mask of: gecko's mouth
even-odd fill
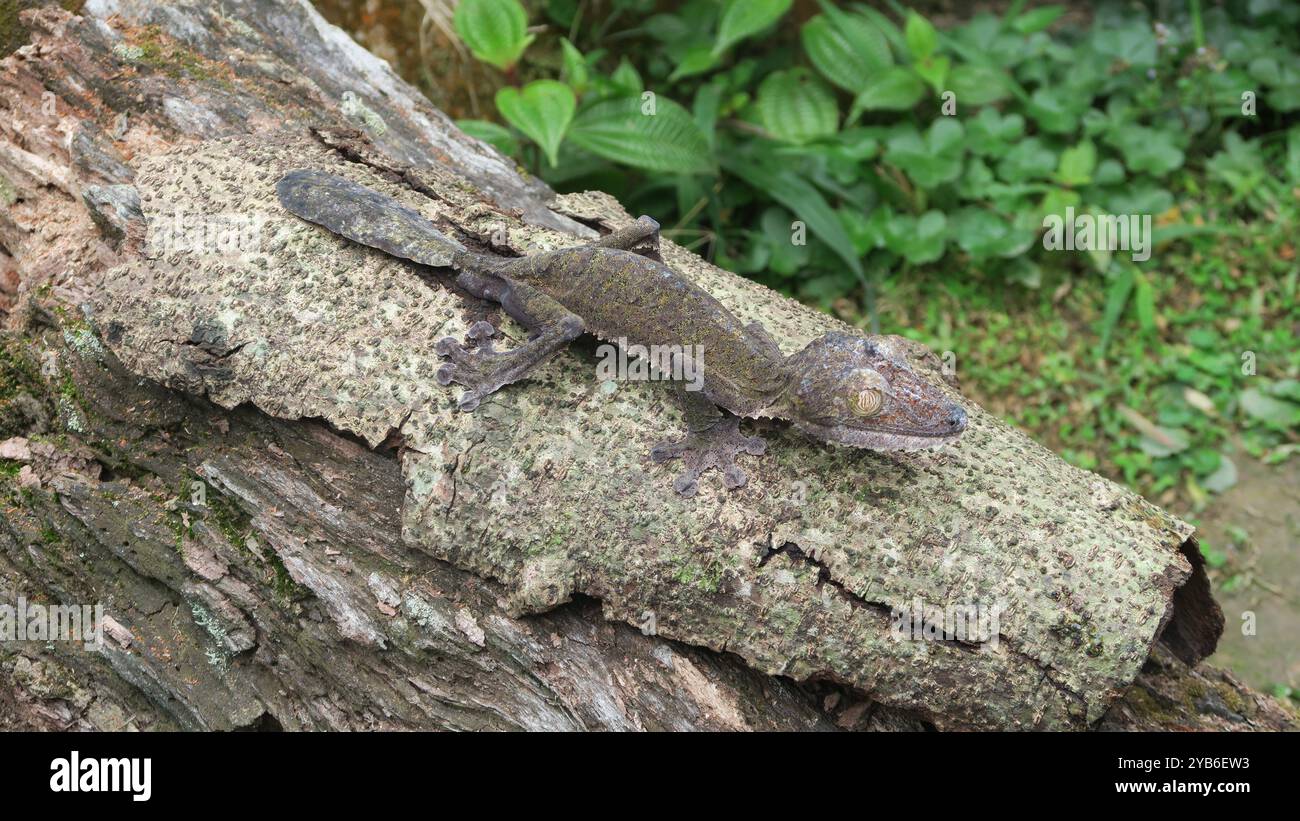
[[[796,428],[820,440],[853,447],[884,451],[932,449],[957,441],[965,430],[965,417],[963,413],[959,424],[950,429],[932,433],[894,428],[878,428],[869,430],[838,425],[825,425],[805,420],[791,422]]]

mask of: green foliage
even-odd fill
[[[500,94],[497,111],[508,127],[470,121],[465,129],[531,166],[560,191],[598,188],[616,194],[634,213],[653,213],[673,236],[719,263],[867,325],[879,323],[955,352],[980,400],[1007,401],[1007,414],[1084,467],[1100,469],[1156,495],[1176,491],[1194,502],[1237,481],[1230,435],[1248,452],[1276,462],[1297,451],[1300,361],[1285,333],[1297,323],[1294,223],[1300,210],[1300,124],[1300,7],[1284,3],[1218,4],[1195,15],[1175,4],[1156,4],[1167,17],[1149,18],[1142,4],[1115,3],[1086,8],[1087,24],[1059,24],[1064,7],[1012,5],[1004,18],[984,12],[940,30],[921,13],[890,3],[886,14],[860,3],[820,1],[800,26],[788,1],[689,0],[669,7],[640,0],[612,0],[612,12],[597,23],[554,1],[547,11],[569,38],[544,33],[518,71],[535,82]],[[1056,252],[1043,245],[1045,216],[1143,214],[1155,228],[1153,257],[1136,261],[1125,251]],[[1262,247],[1231,266],[1219,261],[1227,248],[1254,242]],[[1260,376],[1242,379],[1242,351],[1259,354]],[[550,165],[538,170],[529,143],[539,144]],[[1067,318],[1057,305],[1078,302]]]
[[[461,0],[454,11],[453,24],[457,34],[475,57],[500,69],[507,70],[514,66],[534,37],[527,33],[527,13],[518,0]]]
[[[497,109],[508,122],[539,145],[543,149],[552,167],[556,164],[559,145],[573,118],[576,104],[574,92],[566,85],[552,80],[537,80],[520,89],[506,87],[499,90],[495,98]]]

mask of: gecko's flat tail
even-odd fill
[[[288,173],[276,183],[277,196],[281,204],[292,213],[351,240],[421,264],[436,266],[450,266],[453,256],[464,247],[441,233],[420,213],[390,197],[342,177],[313,169],[298,169]]]

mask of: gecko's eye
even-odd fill
[[[870,417],[879,413],[883,404],[883,395],[881,391],[871,388],[867,388],[858,392],[850,398],[849,407],[855,415],[862,417]]]

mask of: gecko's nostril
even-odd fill
[[[948,419],[948,424],[951,429],[959,432],[965,429],[967,421],[967,416],[964,409],[956,406],[950,413]]]

